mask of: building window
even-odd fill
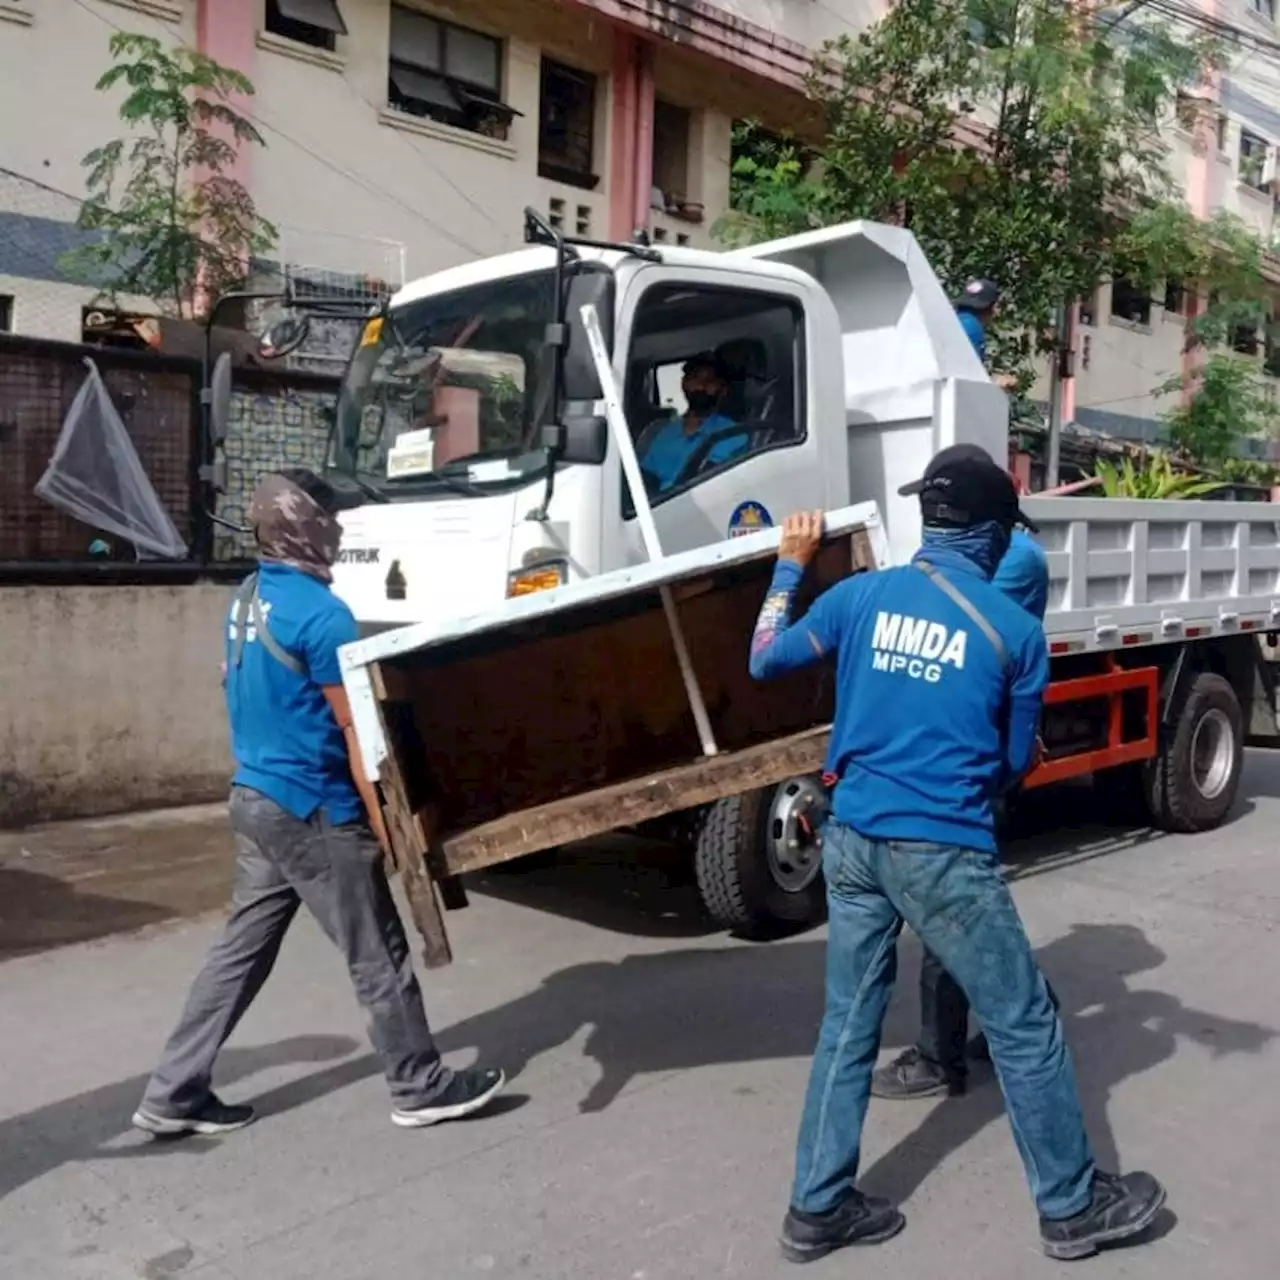
[[[8,295],[0,295],[0,332],[13,332],[14,297]]]
[[[1267,141],[1259,136],[1242,129],[1240,136],[1238,174],[1240,182],[1259,190],[1265,190],[1269,185],[1266,162],[1269,148]]]
[[[734,288],[658,284],[643,293],[635,317],[635,330],[645,335],[644,345],[634,348],[626,375],[624,408],[654,505],[763,453],[795,445],[806,438],[803,311],[792,297]],[[688,394],[693,390],[712,391],[724,424],[705,433],[695,450],[674,466],[654,467],[658,436],[667,435],[681,418],[690,427]],[[634,502],[623,482],[623,515],[634,516]]]
[[[1254,322],[1246,322],[1234,326],[1231,336],[1231,345],[1233,350],[1240,354],[1254,356],[1258,354],[1261,344],[1261,338],[1258,324]]]
[[[1166,283],[1163,305],[1165,312],[1172,315],[1179,315],[1183,314],[1186,302],[1186,290],[1182,282],[1170,278]]]
[[[594,172],[594,130],[596,106],[596,78],[545,58],[541,62],[541,78],[538,168],[541,177],[592,190],[598,185],[599,177]]]
[[[1246,0],[1247,8],[1253,13],[1269,21],[1275,21],[1275,0]]]
[[[336,37],[347,35],[347,28],[336,0],[266,0],[265,28],[267,32],[311,47],[332,52],[336,50]]]
[[[692,221],[701,221],[704,206],[690,199],[690,165],[692,121],[691,111],[657,99],[654,106],[653,151],[653,184],[652,205],[670,215]]]
[[[1216,142],[1218,151],[1225,153],[1227,149],[1227,141],[1229,125],[1229,120],[1225,113],[1218,113],[1216,120]]]
[[[494,37],[394,5],[391,9],[391,34],[388,96],[390,105],[397,110],[505,141],[515,111],[501,101],[503,41]]]
[[[1151,317],[1151,300],[1148,289],[1121,278],[1112,281],[1110,312],[1112,317],[1140,325],[1149,325]]]
[[[1188,133],[1195,133],[1201,109],[1200,100],[1182,91],[1177,91],[1175,102],[1175,120],[1177,125]]]

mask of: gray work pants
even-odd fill
[[[356,995],[368,1018],[370,1039],[381,1058],[395,1107],[409,1109],[426,1105],[450,1081],[429,1029],[404,930],[390,890],[376,843],[359,825],[333,826],[320,811],[303,822],[258,792],[237,786],[231,792],[230,814],[238,858],[230,918],[192,987],[179,1022],[146,1089],[143,1104],[148,1111],[168,1118],[196,1112],[208,1099],[215,1058],[269,975],[300,902],[305,904],[346,959]]]

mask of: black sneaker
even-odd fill
[[[203,1106],[197,1110],[180,1116],[164,1116],[141,1104],[132,1117],[132,1124],[139,1129],[157,1136],[168,1137],[191,1135],[215,1136],[232,1132],[248,1126],[255,1118],[254,1108],[247,1105],[227,1105],[211,1093]]]
[[[1136,1172],[1121,1176],[1099,1172],[1095,1174],[1090,1205],[1074,1217],[1062,1220],[1040,1219],[1042,1248],[1048,1256],[1061,1260],[1075,1260],[1093,1255],[1101,1248],[1136,1236],[1151,1226],[1165,1203],[1166,1193],[1161,1184],[1148,1173]]]
[[[468,1116],[484,1108],[506,1086],[505,1074],[499,1069],[482,1069],[477,1068],[455,1072],[446,1086],[431,1102],[416,1108],[398,1108],[392,1112],[392,1120],[397,1126],[408,1128],[424,1127]]]
[[[955,1073],[949,1073],[939,1064],[925,1057],[916,1046],[907,1049],[889,1064],[873,1072],[871,1090],[873,1096],[894,1100],[923,1098],[947,1094],[954,1097],[965,1093],[965,1077]]]
[[[799,1263],[814,1261],[846,1246],[878,1244],[891,1238],[903,1229],[906,1220],[898,1209],[887,1201],[854,1191],[834,1210],[822,1215],[808,1214],[791,1207],[785,1218],[780,1239],[781,1252],[788,1261]]]

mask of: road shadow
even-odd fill
[[[173,919],[174,912],[156,904],[83,892],[77,885],[53,876],[8,865],[0,867],[0,962],[72,944],[91,941]]]
[[[655,841],[616,835],[515,861],[466,878],[469,891],[634,937],[689,938],[708,936],[720,931],[701,904],[689,851]]]
[[[599,1067],[599,1078],[578,1104],[581,1112],[601,1111],[636,1077],[715,1064],[811,1056],[822,1011],[825,945],[816,939],[763,948],[740,946],[668,952],[575,966],[561,971],[518,1000],[444,1029],[438,1038],[446,1051],[474,1049],[480,1060],[499,1064],[516,1079],[534,1057],[559,1047],[589,1027],[583,1052]],[[1211,1045],[1219,1052],[1257,1051],[1276,1034],[1269,1029],[1186,1008],[1174,997],[1154,989],[1130,990],[1129,978],[1162,964],[1165,956],[1133,925],[1080,925],[1040,953],[1063,1002],[1067,1026],[1098,1125],[1100,1158],[1114,1153],[1105,1120],[1105,1102],[1111,1088],[1121,1080],[1149,1069],[1174,1053],[1180,1036]],[[914,1139],[891,1163],[905,1167],[898,1181],[910,1182],[997,1115],[1003,1106],[994,1085],[927,1119],[919,1143]],[[914,1039],[918,1014],[914,980],[920,953],[914,938],[900,943],[900,980],[886,1022],[882,1045],[896,1048]]]
[[[1166,957],[1137,926],[1122,924],[1080,924],[1036,952],[1042,968],[1060,998],[1063,1025],[1076,1070],[1081,1099],[1097,1161],[1102,1169],[1117,1170],[1122,1164],[1107,1114],[1111,1093],[1122,1081],[1141,1075],[1173,1056],[1182,1040],[1206,1047],[1216,1056],[1259,1052],[1277,1036],[1276,1029],[1188,1007],[1174,996],[1134,980],[1163,964]],[[866,1169],[859,1183],[865,1191],[900,1201],[910,1196],[937,1166],[1004,1113],[1003,1099],[989,1066],[973,1071],[969,1093],[928,1110],[915,1130]],[[908,1106],[912,1103],[873,1103],[877,1106]]]
[[[179,1150],[194,1155],[217,1144],[198,1139],[158,1143],[147,1141],[127,1152],[103,1150],[104,1146],[129,1131],[129,1121],[146,1085],[146,1076],[140,1075],[54,1102],[34,1111],[0,1120],[0,1198],[66,1163],[135,1154],[162,1155]],[[264,1045],[226,1048],[218,1059],[216,1082],[219,1088],[264,1070],[291,1064],[319,1064],[347,1057],[360,1046],[347,1036],[303,1035]],[[345,1061],[274,1089],[254,1100],[262,1115],[282,1111],[313,1101],[379,1069],[368,1057]]]

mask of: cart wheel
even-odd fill
[[[717,923],[742,936],[760,939],[779,936],[823,921],[826,913],[825,887],[821,870],[822,847],[818,832],[827,816],[827,794],[816,777],[806,776],[742,795],[724,798],[712,805],[702,827],[695,854],[696,878],[704,905]]]
[[[1204,671],[1196,676],[1187,692],[1175,723],[1148,773],[1148,800],[1155,825],[1167,831],[1192,833],[1220,826],[1233,806],[1238,789],[1243,762],[1244,730],[1242,713],[1233,688],[1225,678]]]

